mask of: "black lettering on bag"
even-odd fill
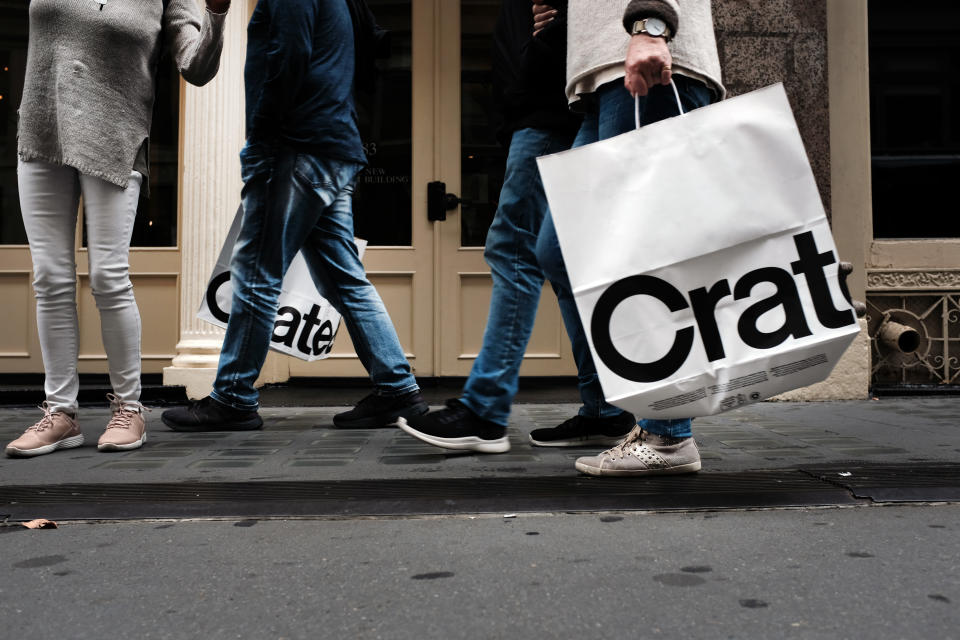
[[[805,276],[817,316],[823,326],[829,328],[840,328],[857,323],[855,313],[852,309],[843,310],[835,309],[823,268],[828,265],[835,263],[836,259],[832,251],[818,253],[818,249],[812,232],[808,231],[793,236],[799,259],[791,263],[793,273]]]
[[[282,343],[289,348],[292,348],[301,320],[301,314],[296,308],[289,306],[285,306],[278,309],[277,316],[272,337],[272,342]],[[286,327],[287,331],[282,334],[278,333],[279,329]],[[284,316],[289,314],[289,319],[284,318]]]
[[[709,289],[703,287],[690,291],[690,297],[691,303],[708,359],[711,362],[725,358],[725,352],[715,315],[717,303],[723,298],[731,294],[727,280],[721,280]]]
[[[332,342],[334,338],[333,325],[330,320],[325,320],[319,327],[314,334],[312,344],[314,355],[319,356],[330,352],[332,348]]]
[[[220,308],[217,302],[217,293],[220,287],[230,281],[230,271],[225,271],[212,278],[208,286],[206,293],[206,302],[212,316],[220,322],[227,323],[230,316],[227,312]]]
[[[309,355],[311,351],[309,340],[312,329],[320,323],[318,315],[320,308],[318,305],[314,304],[306,315],[303,316],[304,327],[300,333],[300,338],[297,344],[297,348],[303,353]]]
[[[754,286],[762,282],[771,282],[777,289],[777,293],[752,305],[745,310],[738,321],[738,331],[741,338],[747,345],[757,349],[768,349],[778,346],[792,336],[798,338],[812,335],[807,325],[802,306],[793,276],[785,270],[774,267],[765,267],[748,272],[737,283],[734,290],[734,299],[738,300],[748,298]],[[772,332],[762,332],[757,327],[758,318],[777,307],[784,307],[785,319],[783,326]]]
[[[709,287],[699,287],[688,292],[690,303],[679,290],[664,280],[650,275],[632,275],[613,283],[600,296],[593,311],[590,328],[594,348],[601,361],[613,372],[625,379],[642,383],[655,382],[669,377],[681,368],[689,356],[698,328],[708,360],[712,362],[725,357],[725,349],[716,316],[718,302],[732,294],[728,280],[722,278]],[[834,306],[824,268],[836,262],[833,251],[819,253],[812,231],[792,236],[799,259],[790,263],[793,273],[778,267],[762,267],[748,272],[739,279],[732,292],[735,300],[749,299],[754,287],[763,282],[770,282],[777,289],[774,294],[751,305],[742,312],[737,324],[738,334],[745,344],[756,349],[771,349],[791,338],[802,338],[812,335],[802,304],[794,275],[804,275],[817,318],[825,328],[834,329],[857,324],[853,309],[841,310]],[[621,354],[614,345],[610,332],[610,321],[617,306],[628,298],[642,295],[653,297],[674,312],[692,307],[697,327],[683,327],[676,331],[674,342],[666,356],[657,361],[646,363],[632,361]],[[760,317],[781,306],[785,315],[783,325],[770,333],[757,328]]]
[[[610,321],[614,311],[621,302],[633,296],[646,295],[657,299],[674,312],[688,308],[688,304],[681,292],[662,279],[645,275],[635,275],[619,280],[606,289],[598,300],[591,319],[591,332],[595,349],[606,366],[623,378],[639,382],[653,382],[668,377],[677,371],[685,361],[693,344],[695,332],[693,327],[686,327],[677,331],[675,340],[669,352],[662,359],[648,363],[635,362],[622,355],[614,346],[610,333]]]

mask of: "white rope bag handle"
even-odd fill
[[[671,79],[670,85],[674,93],[678,109],[680,115],[684,115],[684,110],[682,106],[678,90],[674,82]],[[639,94],[635,98],[635,123],[636,129],[641,129],[640,119]]]

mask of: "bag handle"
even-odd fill
[[[684,115],[685,113],[681,103],[680,96],[675,84],[671,79],[670,84],[674,94],[679,113],[679,115]],[[636,129],[641,129],[640,120],[639,95],[635,95],[635,123]]]

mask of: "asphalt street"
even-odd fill
[[[0,529],[0,563],[6,579],[0,583],[4,638],[797,638],[944,639],[960,637],[960,505],[926,505],[681,513],[536,514],[376,519],[99,522],[66,524],[55,530]]]

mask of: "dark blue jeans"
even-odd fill
[[[258,393],[253,386],[263,364],[272,337],[282,279],[295,255],[302,249],[313,279],[324,286],[330,302],[342,315],[360,360],[369,373],[378,393],[389,397],[418,389],[388,313],[374,287],[367,279],[354,242],[352,199],[354,181],[360,168],[358,164],[313,156],[284,148],[251,165],[268,171],[246,176],[242,196],[244,219],[231,261],[231,277],[234,293],[212,398],[238,409],[257,409]]]
[[[604,416],[617,415],[621,410],[606,403],[588,344],[586,334],[580,321],[552,218],[548,215],[542,225],[536,249],[539,264],[554,288],[577,363],[580,392],[585,401],[580,415]],[[587,113],[573,145],[577,147],[613,137],[635,128],[634,99],[624,87],[621,79],[600,87],[594,94],[591,111]],[[669,86],[658,85],[653,88],[647,96],[640,99],[640,120],[642,125],[679,115],[673,91]],[[685,112],[711,103],[712,94],[704,84],[674,74],[673,80],[678,90]],[[654,434],[676,437],[692,436],[690,419],[673,420],[640,420],[641,427]],[[587,397],[595,399],[587,405]]]
[[[544,279],[536,260],[535,245],[542,222],[547,213],[547,205],[535,157],[567,150],[572,142],[572,136],[541,129],[525,128],[512,133],[504,181],[494,219],[487,233],[484,256],[490,268],[493,282],[489,311],[481,349],[473,365],[463,391],[462,400],[465,405],[482,418],[506,427],[512,401],[518,389],[518,378],[523,356],[533,328]]]

